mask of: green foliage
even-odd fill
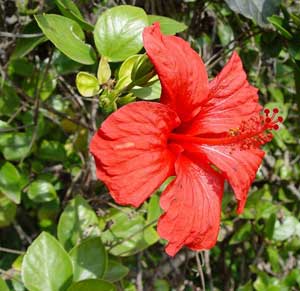
[[[43,232],[31,245],[28,249],[22,263],[22,277],[25,287],[32,291],[36,291],[43,290],[47,291],[60,290],[65,290],[72,283],[72,264],[69,256],[56,239],[51,236],[50,234]]]
[[[90,238],[83,241],[79,244],[74,247],[69,253],[73,264],[74,281],[79,281],[87,279],[102,278],[107,268],[107,254],[100,238],[95,236],[94,238]]]
[[[62,52],[69,57],[74,60],[80,63],[85,64],[93,64],[95,61],[95,55],[94,51],[91,46],[85,43],[84,40],[85,39],[84,34],[80,26],[74,21],[69,18],[58,15],[50,14],[46,14],[42,15],[37,15],[35,18],[39,26],[48,39]]]
[[[187,29],[187,26],[183,23],[177,21],[173,19],[167,17],[155,15],[148,15],[149,23],[151,24],[157,22],[161,23],[160,24],[161,30],[164,34],[169,35],[173,35],[177,33],[181,32]]]
[[[142,34],[144,27],[158,21],[164,33],[172,35],[178,33],[200,53],[211,77],[219,72],[234,49],[241,55],[250,82],[260,90],[260,102],[269,109],[279,108],[285,121],[280,130],[275,132],[273,142],[265,147],[267,154],[250,192],[244,213],[238,217],[234,211],[236,201],[226,186],[222,210],[222,221],[218,243],[210,252],[202,252],[201,258],[207,290],[269,291],[300,290],[299,260],[300,256],[300,165],[299,125],[300,91],[300,8],[297,1],[264,0],[188,1],[153,1],[143,8],[126,5],[111,6],[122,1],[86,1],[56,0],[42,2],[35,7],[35,1],[17,1],[14,13],[17,22],[6,24],[0,31],[17,32],[18,37],[4,38],[1,44],[0,117],[0,290],[23,291],[136,290],[136,285],[143,284],[145,290],[194,290],[199,284],[198,268],[192,252],[184,250],[174,259],[167,258],[163,251],[164,244],[156,232],[157,221],[162,213],[159,204],[160,194],[170,179],[139,209],[115,205],[105,186],[95,177],[94,163],[89,154],[88,146],[92,135],[109,114],[124,105],[137,100],[159,100],[161,93],[161,85],[149,60],[143,49]],[[4,9],[0,24],[13,17]],[[135,1],[124,1],[129,4]]]
[[[128,57],[138,52],[143,47],[142,38],[142,31],[148,24],[148,18],[144,11],[139,8],[125,5],[123,6],[119,6],[108,10],[101,15],[98,20],[95,27],[94,34],[95,43],[98,51],[102,56],[107,57],[109,61],[117,62],[125,60]]]
[[[71,200],[60,217],[58,225],[58,239],[64,246],[68,250],[75,246],[79,241],[88,237],[89,236],[99,236],[100,232],[98,219],[94,211],[84,199],[80,196],[76,196],[75,198]]]

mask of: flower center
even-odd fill
[[[272,130],[279,130],[279,123],[283,123],[283,118],[280,116],[276,116],[279,112],[278,108],[273,108],[272,116],[269,109],[265,109],[263,114],[258,116],[242,122],[238,128],[234,129],[230,129],[228,133],[219,137],[204,137],[173,133],[169,134],[169,141],[182,144],[187,143],[201,144],[210,145],[224,145],[239,144],[242,149],[257,148],[262,145],[270,141],[273,137]]]

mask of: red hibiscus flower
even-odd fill
[[[219,229],[224,180],[229,181],[238,202],[238,214],[243,211],[248,191],[265,154],[259,147],[272,139],[270,130],[278,128],[278,122],[282,121],[282,117],[276,117],[277,109],[271,115],[268,109],[263,117],[258,100],[257,89],[249,84],[239,56],[234,52],[227,64],[215,79],[209,82],[204,64],[198,54],[183,40],[175,36],[162,36],[158,23],[144,29],[143,38],[146,52],[154,66],[162,85],[162,92],[160,103],[148,102],[139,102],[128,104],[109,116],[92,139],[90,149],[95,158],[98,178],[105,183],[115,201],[120,204],[138,207],[170,176],[176,176],[163,193],[159,202],[164,212],[158,223],[158,234],[168,241],[166,252],[173,257],[184,245],[194,250],[209,249],[215,245]]]

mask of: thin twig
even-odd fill
[[[209,286],[210,290],[213,291],[214,289],[212,273],[210,262],[210,251],[206,250],[208,251],[204,251],[204,258],[205,262],[206,272],[208,278]]]
[[[44,35],[43,33],[39,33],[25,34],[15,33],[0,31],[0,37],[15,38],[33,38],[40,37]]]
[[[202,268],[202,265],[200,261],[199,252],[196,252],[195,256],[197,265],[198,272],[200,277],[202,289],[200,290],[205,291],[206,289],[205,284],[205,280]]]
[[[49,58],[44,71],[43,74],[40,84],[39,83],[37,79],[37,85],[34,96],[35,97],[34,108],[33,116],[34,128],[32,135],[30,144],[29,145],[27,155],[26,155],[21,159],[20,164],[22,164],[24,160],[30,153],[34,143],[36,140],[38,132],[38,124],[40,101],[40,92],[46,79],[46,77],[50,68],[51,63],[54,50],[52,49],[50,53]]]
[[[2,252],[14,254],[22,255],[26,252],[22,251],[21,251],[13,249],[2,247],[0,247],[0,252]]]
[[[138,254],[137,257],[138,262],[137,263],[138,270],[136,278],[137,291],[143,291],[143,274],[141,261],[143,253],[142,252]]]

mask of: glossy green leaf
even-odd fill
[[[84,34],[81,28],[78,23],[73,20],[63,16],[52,14],[45,14],[41,15],[36,15],[35,18],[39,26],[50,41],[62,52],[70,58],[80,63],[85,64],[91,64],[95,63],[95,53],[92,47],[84,42]]]
[[[99,93],[100,87],[98,81],[98,79],[93,75],[89,73],[85,72],[79,72],[76,77],[76,86],[80,94],[85,97],[90,97],[95,95]]]
[[[0,276],[0,290],[3,291],[10,291],[5,281]]]
[[[0,228],[8,226],[14,221],[16,213],[16,204],[6,197],[4,196],[0,193]],[[0,289],[1,291],[1,287]]]
[[[136,61],[142,55],[135,55],[128,57],[121,65],[118,74],[118,79],[117,83],[115,87],[117,89],[121,89],[132,83],[131,75],[133,67]]]
[[[80,196],[76,196],[73,200],[71,200],[61,215],[59,220],[57,233],[59,240],[68,251],[80,241],[88,237],[94,237],[100,235],[100,230],[98,224],[98,219],[94,211],[84,199]]]
[[[67,253],[55,238],[46,232],[41,233],[29,247],[24,257],[22,265],[22,278],[25,285],[30,291],[65,291],[72,282],[72,263]]]
[[[112,284],[103,280],[95,279],[91,279],[87,280],[83,280],[85,281],[78,282],[72,285],[67,291],[115,291],[117,290],[115,286]]]
[[[82,28],[88,31],[92,31],[94,28],[92,25],[85,21],[79,9],[73,1],[69,0],[55,0],[55,2],[62,14],[67,17],[72,19],[78,23]]]
[[[56,141],[51,141],[43,140],[43,141],[38,151],[38,157],[44,160],[54,161],[58,161],[60,162],[65,160],[66,158],[66,152],[63,145],[60,143]]]
[[[108,281],[111,282],[115,282],[120,280],[123,278],[129,273],[129,269],[127,267],[116,261],[111,259],[109,259],[108,266],[106,271],[103,277],[103,279]]]
[[[116,62],[125,60],[128,57],[140,51],[143,46],[142,37],[142,31],[148,24],[148,18],[143,9],[136,7],[126,5],[122,5],[110,9],[104,12],[99,18],[95,26],[94,35],[95,42],[98,52],[103,56],[107,57],[109,61]]]
[[[289,39],[289,40],[293,38],[293,35],[285,28],[283,23],[284,21],[284,19],[279,16],[275,15],[268,17],[268,20],[285,38]]]
[[[102,278],[103,275],[107,267],[107,260],[108,260],[106,251],[104,246],[100,238],[101,237],[95,237],[84,240],[80,244],[75,246],[70,252],[70,256],[73,264],[73,268],[74,280],[75,282],[87,279],[91,279]]]
[[[158,220],[159,216],[161,215],[162,211],[160,207],[159,200],[160,199],[158,195],[156,194],[154,195],[152,195],[149,201],[147,209],[147,218],[146,222],[149,223],[153,222],[157,220]]]
[[[152,84],[152,85],[145,87],[135,87],[130,91],[138,98],[144,100],[156,100],[160,98],[161,94],[161,85],[159,79]]]
[[[111,245],[109,251],[112,255],[119,256],[128,256],[136,253],[148,247],[158,241],[159,238],[156,232],[150,224],[147,225],[144,219],[141,215],[137,214],[130,213],[130,210],[127,208],[123,208],[122,211],[114,209],[111,209],[110,214],[105,218],[108,220],[113,222],[112,226],[108,230],[103,233],[101,237],[104,243]]]
[[[46,181],[41,180],[37,180],[30,184],[28,188],[28,197],[33,201],[37,203],[48,202],[56,199],[57,197],[56,191],[52,184],[51,184]]]
[[[276,220],[276,216],[274,212],[273,215],[272,213],[266,222],[265,227],[265,233],[267,238],[272,239],[274,232]]]
[[[173,35],[177,33],[181,32],[187,29],[187,27],[184,23],[180,22],[168,17],[156,15],[148,15],[149,23],[149,24],[153,24],[155,22],[159,22],[160,24],[161,30],[163,34],[169,35]]]
[[[21,193],[22,188],[21,177],[18,170],[14,165],[9,162],[6,162],[1,166],[0,171],[0,191],[5,195],[11,200],[16,203],[20,203]]]
[[[268,23],[267,18],[267,17],[272,16],[272,15],[277,13],[281,2],[281,0],[225,0],[225,1],[231,9],[237,13],[242,14],[242,15],[255,21],[258,25],[263,26],[264,26]]]
[[[20,132],[17,133],[13,134],[7,141],[6,145],[3,149],[3,154],[6,160],[14,161],[19,160],[25,157],[29,154],[30,148],[31,139],[31,135],[27,133]]]
[[[25,56],[30,52],[37,46],[42,43],[46,41],[48,39],[43,35],[39,36],[30,38],[21,38],[17,40],[15,49],[14,50],[11,56],[12,59],[16,59],[21,58]],[[35,21],[33,21],[28,24],[27,24],[22,32],[24,34],[37,34],[42,33]]]
[[[276,221],[275,226],[273,237],[274,240],[281,241],[286,240],[290,238],[294,235],[296,234],[298,223],[299,225],[299,221],[294,217],[292,216],[288,216],[284,218],[283,221]]]

